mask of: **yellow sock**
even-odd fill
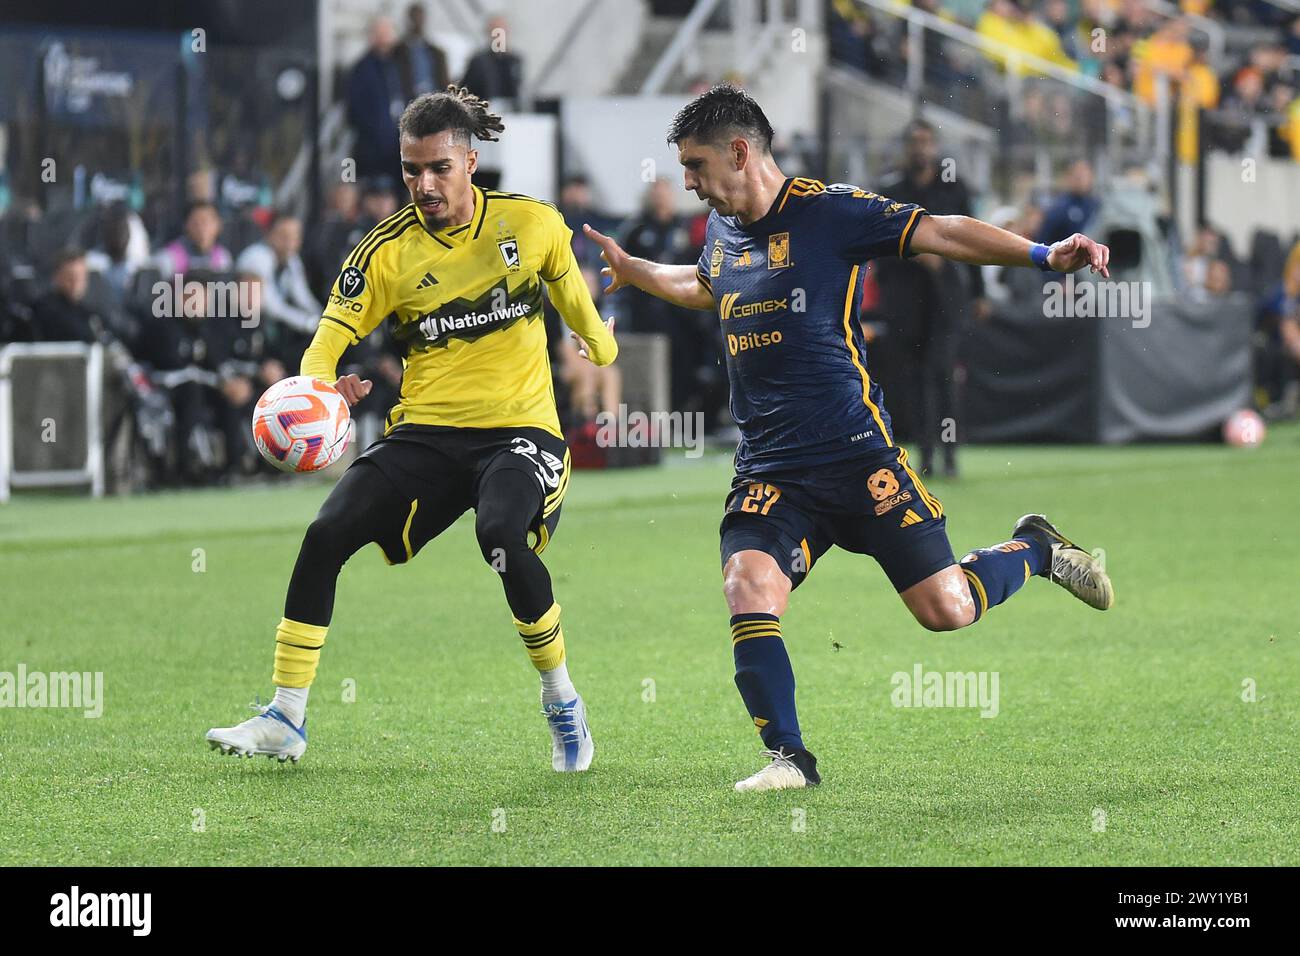
[[[277,686],[295,688],[305,688],[310,686],[314,680],[320,656],[320,650],[325,640],[328,628],[294,621],[283,617],[276,631],[276,643],[272,684]]]
[[[552,670],[565,661],[565,647],[563,634],[559,621],[561,609],[557,602],[553,604],[540,619],[532,623],[524,623],[515,618],[514,622],[532,662],[539,671]]]

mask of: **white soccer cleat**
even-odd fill
[[[222,754],[249,757],[260,755],[277,758],[282,764],[287,761],[298,762],[307,747],[305,719],[301,727],[296,727],[278,710],[271,706],[255,707],[259,714],[230,728],[213,728],[204,735],[211,749],[220,749]]]
[[[580,772],[589,769],[594,753],[594,745],[586,719],[583,699],[579,696],[570,701],[545,704],[542,712],[547,718],[553,741],[552,761],[553,769],[558,772]]]
[[[1031,514],[1020,517],[1012,534],[1018,536],[1028,532],[1036,532],[1045,536],[1051,545],[1051,560],[1043,575],[1095,609],[1106,610],[1112,607],[1115,599],[1112,582],[1099,559],[1060,533],[1043,515]]]
[[[744,792],[803,788],[809,785],[807,777],[791,758],[782,751],[764,750],[763,755],[769,758],[771,762],[758,772],[736,783],[735,791]]]

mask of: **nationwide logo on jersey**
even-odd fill
[[[710,277],[715,278],[720,277],[724,258],[724,253],[723,244],[721,239],[716,239],[710,258]]]
[[[366,282],[363,273],[356,266],[349,266],[342,271],[336,284],[337,291],[344,299],[354,299],[365,291]]]
[[[498,242],[498,247],[504,262],[507,267],[511,272],[515,272],[519,270],[521,261],[518,242],[516,238],[510,238]]]
[[[790,236],[789,231],[770,235],[768,250],[768,270],[786,268],[791,264],[790,257]]]
[[[511,293],[504,280],[474,299],[458,298],[444,304],[435,311],[419,313],[405,318],[398,316],[392,337],[407,353],[448,346],[452,339],[474,340],[509,326],[520,320],[541,316],[543,303],[540,283],[533,279]]]

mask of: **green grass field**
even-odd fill
[[[156,495],[111,501],[22,496],[0,510],[0,671],[103,671],[103,717],[56,709],[0,709],[0,864],[941,864],[1300,864],[1295,785],[1300,736],[1299,428],[1277,428],[1256,452],[1209,446],[967,449],[961,482],[934,481],[957,553],[1005,539],[1019,514],[1040,509],[1085,545],[1105,547],[1118,605],[1103,615],[1037,579],[970,630],[934,635],[915,625],[871,559],[832,551],[796,595],[783,624],[798,679],[802,724],[827,781],[820,789],[742,796],[731,783],[758,768],[760,744],[733,686],[727,613],[720,594],[716,527],[730,471],[720,456],[634,473],[576,473],[558,534],[546,555],[563,611],[572,672],[588,703],[598,755],[586,775],[554,774],[534,676],[512,627],[495,575],[482,563],[465,519],[406,566],[390,569],[370,546],[346,567],[310,710],[311,748],[299,766],[218,757],[201,740],[206,728],[243,720],[255,695],[269,696],[273,634],[301,534],[328,487],[305,479],[269,488]],[[925,670],[998,672],[1001,712],[990,720],[969,709],[902,709],[891,705],[892,673]],[[344,681],[355,681],[355,702],[344,702]]]

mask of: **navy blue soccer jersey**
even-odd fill
[[[722,327],[730,382],[731,412],[742,434],[735,458],[741,474],[820,464],[867,456],[893,444],[882,388],[870,378],[864,337],[858,319],[865,261],[882,256],[905,256],[923,209],[844,184],[825,185],[814,179],[788,178],[766,215],[748,225],[712,212],[697,270],[698,279],[712,294]]]

